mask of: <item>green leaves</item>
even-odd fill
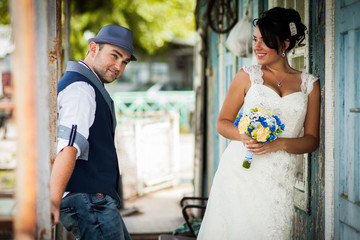
[[[10,23],[10,15],[9,4],[9,0],[0,0],[0,25],[9,25]]]
[[[104,2],[100,0],[92,1],[91,5],[85,7],[84,0],[72,0],[71,39],[72,52],[74,60],[82,59],[87,49],[87,38],[84,37],[84,32],[91,33],[95,36],[102,26],[109,24],[116,24],[127,27],[133,31],[135,53],[139,55],[157,55],[163,50],[167,48],[169,43],[175,39],[187,39],[192,37],[195,32],[195,19],[194,15],[196,0],[109,0]]]

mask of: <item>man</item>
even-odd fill
[[[117,157],[114,142],[114,133],[116,122],[113,103],[108,93],[104,87],[104,83],[111,83],[121,75],[129,61],[137,61],[133,54],[132,33],[129,29],[116,25],[107,25],[100,30],[96,37],[89,39],[89,51],[84,61],[74,62],[69,62],[66,73],[58,83],[58,97],[57,101],[58,121],[58,144],[57,149],[58,153],[53,166],[50,185],[51,195],[51,211],[54,224],[61,222],[67,230],[72,232],[77,239],[131,239],[119,213],[120,199],[117,193],[119,178],[119,171]]]

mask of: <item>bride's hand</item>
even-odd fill
[[[241,140],[244,146],[247,147],[247,145],[250,145],[256,143],[257,141],[248,135],[246,134],[240,134]]]
[[[268,143],[258,142],[255,140],[254,140],[255,142],[244,146],[246,147],[253,152],[254,155],[259,155],[271,152],[275,152],[276,151],[281,150],[281,149],[278,143],[278,139]]]
[[[241,140],[244,146],[250,150],[252,151],[260,148],[265,144],[260,142],[259,142],[248,135],[246,134],[240,134],[241,136]]]
[[[241,134],[241,140],[246,148],[253,152],[254,155],[258,155],[263,154],[270,152],[274,152],[275,151],[280,150],[275,142],[279,140],[278,139],[268,143],[259,142],[251,137],[245,134]]]
[[[259,142],[251,138],[250,139],[243,141],[245,147],[251,151],[254,153],[252,154],[262,154],[267,152],[262,151],[266,144],[262,142]]]

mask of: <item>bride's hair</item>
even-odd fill
[[[302,23],[300,15],[296,10],[292,9],[287,9],[279,7],[275,7],[261,14],[259,18],[253,20],[253,24],[258,26],[264,42],[269,48],[276,49],[278,53],[283,46],[285,40],[289,39],[290,43],[286,51],[287,52],[296,46],[296,44],[301,44],[305,37],[306,26]]]

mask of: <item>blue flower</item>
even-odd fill
[[[272,126],[269,128],[271,132],[275,132],[276,131],[276,127],[274,126]]]
[[[237,115],[237,116],[233,124],[235,127],[238,127],[239,122],[241,118],[241,116]]]
[[[285,128],[285,125],[284,124],[280,124],[281,131],[282,130],[286,129]]]
[[[262,125],[265,129],[268,125],[267,122],[263,121],[264,122],[261,122]]]
[[[276,136],[272,134],[270,134],[270,139],[269,137],[270,141],[277,139],[276,138]]]
[[[272,116],[276,119],[276,123],[279,125],[281,125],[281,122],[279,117],[275,115]]]

